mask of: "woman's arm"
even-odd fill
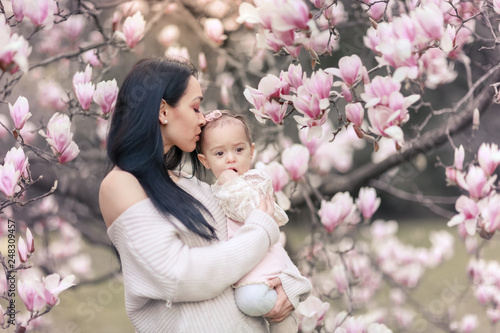
[[[201,243],[199,247],[190,247],[183,242],[181,232],[173,226],[171,222],[164,220],[156,211],[148,199],[143,203],[139,203],[141,210],[127,211],[125,220],[121,218],[115,222],[114,231],[119,230],[114,242],[119,251],[124,269],[124,277],[130,270],[135,277],[135,284],[142,286],[135,291],[138,296],[175,302],[198,301],[209,299],[217,296],[223,291],[238,280],[260,261],[267,251],[269,246],[278,240],[278,229],[272,218],[262,211],[256,210],[250,215],[246,225],[238,231],[238,236],[228,241],[219,242],[208,245]]]
[[[301,275],[298,269],[287,255],[287,261],[286,268],[278,276],[286,293],[294,308],[297,308],[299,302],[305,301],[309,295],[312,289],[311,283],[308,279]]]

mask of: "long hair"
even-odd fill
[[[115,110],[112,117],[107,140],[107,153],[110,160],[113,164],[135,176],[156,208],[165,216],[173,216],[185,225],[187,229],[206,239],[216,239],[215,229],[206,220],[201,213],[202,209],[210,215],[208,210],[197,200],[178,186],[170,179],[168,171],[180,167],[184,154],[178,147],[174,146],[164,156],[164,146],[159,121],[159,111],[162,98],[171,106],[175,107],[185,92],[190,76],[197,76],[197,69],[189,62],[176,59],[156,58],[145,58],[135,64],[123,82],[118,95]],[[194,173],[201,168],[195,152],[190,152],[190,158]]]

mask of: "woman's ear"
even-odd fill
[[[168,112],[168,106],[167,102],[163,99],[162,99],[160,104],[159,115],[159,122],[162,124],[166,125],[168,122],[167,118]]]
[[[208,163],[207,159],[205,155],[200,153],[200,154],[197,155],[197,156],[199,160],[203,165],[206,169],[210,169],[210,167]]]
[[[256,143],[252,143],[250,147],[251,158],[252,160],[254,156],[255,144]]]

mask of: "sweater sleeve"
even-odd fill
[[[227,241],[214,242],[210,244],[197,237],[199,244],[188,246],[183,240],[183,234],[190,233],[177,222],[177,227],[173,224],[177,221],[168,221],[158,212],[148,198],[131,207],[115,221],[108,232],[119,252],[129,292],[148,299],[161,299],[170,302],[200,301],[215,297],[249,271],[265,254],[270,246],[278,241],[279,233],[278,227],[270,216],[259,210],[253,211],[236,237]]]
[[[296,309],[299,303],[307,299],[312,289],[312,286],[310,282],[307,278],[303,277],[298,269],[287,255],[287,260],[286,267],[278,276],[287,295],[294,308]]]

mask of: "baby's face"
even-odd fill
[[[217,179],[223,171],[230,169],[238,173],[238,175],[242,175],[250,169],[254,150],[254,145],[248,141],[243,125],[238,122],[231,122],[208,129],[204,135],[203,150],[203,154],[199,155],[200,160],[206,167],[211,169]]]

